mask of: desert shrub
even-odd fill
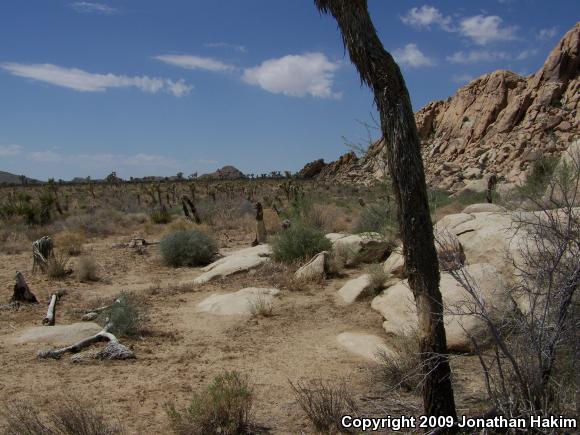
[[[525,195],[534,195],[541,191],[545,190],[553,175],[559,162],[559,158],[554,156],[542,156],[534,161],[526,178],[524,186],[522,188]]]
[[[120,425],[112,422],[92,405],[81,400],[58,399],[58,406],[46,412],[46,409],[33,406],[25,402],[18,401],[13,403],[5,403],[0,413],[5,421],[6,427],[3,433],[7,435],[110,435],[123,434],[124,432]]]
[[[117,336],[134,336],[140,334],[143,324],[145,320],[145,316],[134,295],[126,292],[122,292],[115,302],[99,313],[97,320],[103,327],[108,324],[112,325],[110,328],[110,332]]]
[[[422,380],[419,350],[419,342],[417,332],[409,332],[402,335],[392,336],[391,343],[395,351],[393,354],[383,351],[379,351],[378,356],[381,363],[380,369],[382,379],[388,388],[401,388],[410,391],[418,391]]]
[[[221,198],[217,201],[204,200],[196,203],[197,211],[202,223],[208,224],[217,229],[237,229],[244,224],[244,217],[254,218],[255,212],[253,205],[247,200],[225,198]]]
[[[373,296],[380,294],[384,287],[385,283],[389,277],[389,274],[385,272],[382,264],[373,264],[368,266],[366,272],[369,277],[370,284],[368,288],[368,293]]]
[[[46,273],[49,278],[56,279],[62,279],[67,276],[68,272],[67,265],[68,267],[69,258],[64,255],[56,253],[48,258],[47,262]]]
[[[249,302],[249,307],[251,315],[255,317],[271,317],[273,314],[273,308],[272,304],[268,298],[264,295],[259,295],[254,299]]]
[[[213,238],[195,229],[187,231],[178,231],[167,236],[160,242],[160,251],[163,263],[168,266],[176,267],[185,266],[195,267],[196,266],[203,266],[209,264],[215,256],[218,251],[217,243]]]
[[[383,235],[389,237],[393,236],[396,232],[396,211],[393,202],[384,200],[377,203],[369,204],[362,209],[355,226],[355,233],[375,232]]]
[[[294,261],[307,259],[321,252],[332,248],[332,243],[325,236],[324,232],[317,228],[300,223],[292,225],[289,229],[281,232],[273,238],[271,242],[273,253],[273,258],[278,261],[289,263]]]
[[[157,224],[166,224],[170,222],[171,222],[172,217],[170,212],[166,207],[162,207],[154,210],[150,213],[150,218],[152,223]]]
[[[77,256],[81,254],[82,250],[82,246],[86,241],[86,237],[82,232],[78,231],[63,231],[57,235],[55,244],[64,252],[71,256]]]
[[[254,399],[254,392],[246,377],[235,371],[227,371],[214,378],[212,382],[204,391],[194,394],[189,406],[184,411],[178,411],[173,404],[166,405],[166,410],[174,433],[181,435],[208,435],[213,434],[230,435],[251,433],[252,421],[251,413]]]
[[[99,280],[98,271],[98,266],[96,262],[93,257],[88,256],[84,256],[79,258],[77,265],[78,271],[77,270],[79,280],[83,282],[97,281]]]
[[[318,380],[314,380],[308,385],[289,382],[294,393],[296,401],[305,413],[317,431],[322,432],[349,432],[341,424],[341,418],[345,415],[352,415],[357,413],[357,407],[355,402],[351,395],[348,385],[344,382],[339,382],[335,383],[328,381]]]

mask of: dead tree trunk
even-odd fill
[[[256,211],[256,237],[252,245],[254,246],[268,242],[267,241],[267,234],[265,226],[263,219],[263,208],[261,203],[257,202],[255,205]]]
[[[337,22],[350,57],[359,72],[362,81],[373,90],[381,121],[381,128],[387,151],[387,162],[393,182],[393,188],[398,207],[398,218],[403,240],[405,262],[411,288],[417,305],[422,369],[424,377],[423,392],[424,414],[431,416],[451,416],[456,418],[456,413],[443,319],[442,297],[439,288],[439,270],[430,215],[424,170],[416,126],[409,95],[401,72],[393,58],[384,48],[377,34],[369,14],[366,0],[315,0],[316,5],[322,12],[330,12]]]
[[[42,322],[43,325],[48,326],[53,326],[55,325],[56,313],[56,306],[58,299],[58,295],[55,293],[51,295],[51,296],[47,313],[45,317]]]
[[[52,240],[49,236],[45,236],[40,239],[36,240],[32,245],[33,249],[33,274],[36,270],[38,267],[42,272],[46,271],[48,264],[48,259],[52,256],[54,245]]]
[[[195,206],[192,200],[191,200],[185,195],[183,195],[182,200],[182,206],[185,216],[189,219],[193,219],[196,224],[200,224],[201,220],[198,214]],[[189,211],[188,209],[189,206]]]
[[[16,272],[15,282],[13,295],[10,302],[38,303],[37,299],[33,293],[30,290],[23,276],[20,272]]]

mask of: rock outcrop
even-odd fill
[[[552,51],[541,69],[532,76],[524,77],[510,71],[500,70],[482,76],[463,87],[452,97],[444,101],[431,102],[415,114],[422,149],[428,183],[444,189],[456,191],[473,181],[492,173],[497,174],[502,181],[515,182],[522,180],[533,163],[541,156],[560,156],[573,141],[580,139],[580,81],[579,77],[580,59],[580,23],[577,23],[562,39]],[[352,153],[346,154],[337,161],[326,166],[319,174],[320,180],[368,183],[384,174],[384,147],[382,141],[377,141],[363,158],[358,158]]]
[[[327,166],[323,159],[318,159],[305,165],[304,168],[297,173],[296,176],[301,179],[310,179],[314,178],[319,175],[322,170]]]
[[[248,177],[244,174],[239,170],[233,166],[225,166],[212,173],[200,175],[199,179],[224,180],[228,180],[243,179]]]

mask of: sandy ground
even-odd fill
[[[420,398],[407,393],[386,393],[381,383],[377,365],[347,352],[337,345],[336,335],[348,331],[383,335],[381,315],[370,309],[369,299],[343,308],[334,302],[334,295],[348,277],[328,281],[301,291],[282,291],[274,304],[274,316],[266,318],[249,318],[245,316],[219,316],[196,312],[196,304],[212,293],[236,291],[247,286],[264,286],[268,284],[262,276],[240,275],[217,283],[176,291],[175,284],[191,282],[201,272],[197,269],[161,267],[156,247],[148,247],[146,256],[127,248],[111,248],[112,244],[129,239],[114,237],[84,246],[99,262],[101,282],[80,283],[73,275],[64,281],[50,281],[41,275],[31,275],[31,254],[0,255],[0,303],[11,297],[15,270],[23,271],[31,288],[42,303],[19,311],[0,311],[0,399],[22,399],[43,407],[58,397],[79,397],[100,404],[106,413],[120,420],[130,434],[171,433],[163,404],[174,401],[178,408],[186,406],[193,391],[202,389],[222,370],[237,370],[249,376],[256,389],[255,417],[257,422],[277,434],[312,433],[312,429],[295,400],[288,381],[306,381],[318,378],[331,380],[345,378],[363,408],[375,413],[400,413],[413,408],[419,413]],[[57,324],[67,324],[79,321],[81,310],[111,300],[122,290],[134,291],[148,311],[147,333],[142,337],[122,341],[134,348],[137,360],[72,364],[67,356],[58,361],[38,361],[35,356],[40,344],[12,345],[9,340],[29,327],[39,325],[46,311],[46,302],[51,292],[63,287],[69,291],[58,306]],[[477,380],[480,369],[474,359],[462,357],[453,361],[458,407],[461,413],[481,407],[483,389]],[[352,277],[362,272],[352,270],[347,273]]]

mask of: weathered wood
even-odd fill
[[[47,313],[45,317],[42,322],[43,325],[48,326],[54,326],[55,324],[56,312],[56,305],[58,300],[58,296],[57,293],[55,293],[51,295],[51,296]]]
[[[14,290],[12,297],[10,302],[38,303],[36,296],[30,291],[29,287],[26,282],[22,273],[16,271]]]
[[[68,353],[76,354],[96,343],[101,342],[108,342],[107,346],[102,350],[93,356],[97,359],[128,359],[135,358],[134,352],[119,342],[117,338],[112,333],[108,332],[112,325],[108,324],[103,330],[96,334],[64,348],[42,351],[38,351],[37,358],[42,359],[59,359],[63,354]]]
[[[40,239],[36,240],[32,245],[33,255],[33,274],[36,270],[38,268],[43,272],[45,272],[47,268],[49,259],[52,255],[54,246],[52,239],[47,236],[45,236]]]

